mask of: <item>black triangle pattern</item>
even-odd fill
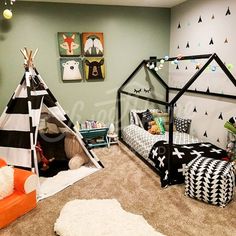
[[[205,115],[208,115],[207,111],[206,110]]]
[[[207,132],[208,131],[205,131],[203,136],[206,137],[208,137]]]
[[[180,21],[177,28],[180,29],[181,28]]]
[[[215,19],[214,13],[211,18],[211,19]]]
[[[208,87],[206,92],[209,93],[210,93],[210,91],[209,87]]]
[[[234,194],[234,168],[232,163],[211,158],[201,157],[197,157],[188,163],[187,167],[185,169],[185,195],[211,204],[216,205],[223,207],[227,205],[232,199]]]
[[[226,37],[224,43],[228,43],[228,39]]]
[[[231,10],[230,12],[229,6],[225,15],[228,16],[226,15],[231,15]]]
[[[221,112],[218,118],[219,119],[223,120],[223,116],[222,112]]]
[[[212,37],[209,43],[209,45],[213,45],[214,44],[213,39]]]
[[[177,49],[180,49],[179,45],[178,44]]]
[[[202,21],[202,19],[200,15],[198,22],[199,23],[203,22]]]
[[[185,70],[188,70],[188,67],[186,65]]]
[[[186,47],[187,48],[189,48],[190,47],[189,42],[187,42]]]
[[[197,112],[196,106],[195,105],[193,112]]]
[[[179,67],[177,63],[176,69],[179,69]]]
[[[220,143],[220,139],[218,138],[217,137],[217,142]]]

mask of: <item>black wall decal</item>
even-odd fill
[[[205,137],[208,137],[206,130],[203,136]]]
[[[136,93],[140,93],[141,91],[141,89],[137,90],[139,89],[134,89],[135,94]]]
[[[225,15],[228,16],[226,15],[231,15],[231,10],[230,12],[229,6]]]
[[[219,138],[218,137],[217,142],[221,143],[220,142]]]
[[[215,19],[214,13],[211,18],[211,19]]]
[[[199,23],[203,22],[202,21],[202,19],[200,15],[198,22]]]
[[[177,63],[176,69],[179,69],[179,67]]]
[[[197,112],[196,106],[195,105],[193,112]]]
[[[219,119],[223,120],[223,117],[222,112],[221,112],[218,118]]]
[[[180,48],[178,44],[177,49],[179,49]]]
[[[177,107],[177,104],[175,102],[174,107]]]
[[[191,47],[189,46],[189,42],[187,42],[186,47],[187,48]]]
[[[181,28],[180,21],[177,28],[180,29]]]
[[[228,39],[226,38],[224,42],[224,43],[228,43]]]
[[[151,92],[151,88],[147,89],[144,88],[144,92],[146,93],[150,93]]]
[[[200,69],[200,65],[198,63],[195,68],[196,69]]]
[[[188,70],[188,67],[186,65],[185,70]]]
[[[214,43],[212,37],[209,43],[209,45],[213,45]]]
[[[208,115],[207,111],[206,110],[205,115]]]
[[[209,93],[210,91],[209,87],[208,87],[206,92]]]

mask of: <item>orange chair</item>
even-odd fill
[[[14,168],[14,190],[12,194],[0,200],[0,229],[6,226],[19,217],[24,214],[28,212],[32,209],[36,207],[36,190],[38,183],[38,179],[37,175],[33,174],[32,172],[17,168]],[[6,163],[4,160],[0,159],[0,168],[6,165]]]

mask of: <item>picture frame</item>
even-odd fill
[[[60,56],[64,57],[67,56],[73,57],[76,56],[80,56],[81,54],[81,37],[80,33],[76,32],[58,32],[58,42],[59,52]]]
[[[104,56],[104,40],[103,33],[101,32],[83,32],[82,35],[82,39],[83,55],[86,57],[100,57]]]
[[[95,57],[91,58],[85,58],[84,61],[84,71],[86,80],[104,80],[105,78],[105,71],[104,58],[102,57]]]
[[[61,77],[63,82],[70,81],[82,81],[84,77],[83,68],[83,58],[79,57],[67,57],[63,58],[60,58]]]

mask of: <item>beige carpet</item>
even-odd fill
[[[158,231],[169,236],[232,236],[236,235],[236,198],[228,204],[226,208],[221,208],[200,202],[184,196],[184,186],[177,185],[162,189],[160,185],[158,176],[124,146],[113,145],[110,149],[106,148],[99,149],[95,149],[96,153],[106,167],[106,168],[91,175],[69,187],[55,195],[39,202],[37,208],[14,222],[5,229],[0,230],[0,235],[8,236],[55,235],[53,230],[54,224],[59,215],[61,209],[68,201],[76,199],[117,199],[120,203],[123,209],[134,214],[141,214],[147,221],[151,225]]]

